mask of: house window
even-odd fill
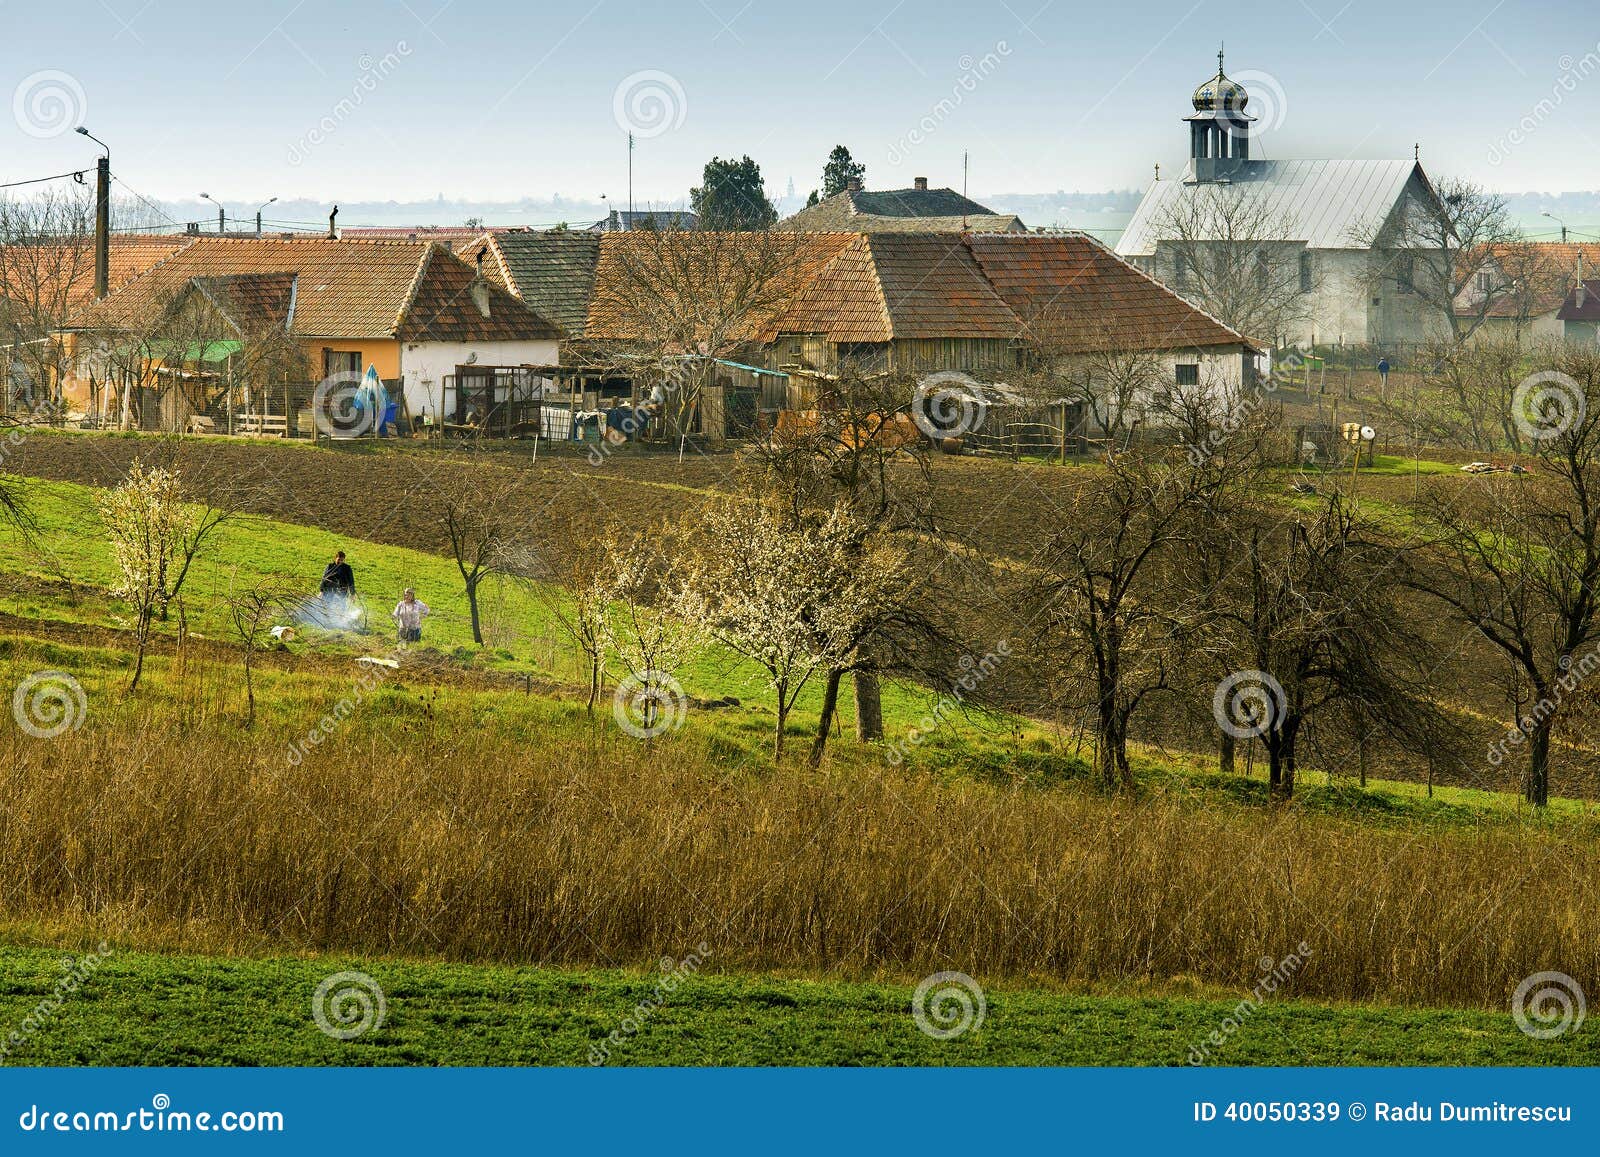
[[[1308,251],[1302,251],[1299,255],[1299,293],[1308,294],[1313,291],[1314,276],[1313,259],[1312,254]]]
[[[1397,271],[1396,278],[1400,291],[1404,293],[1414,292],[1414,257],[1410,254],[1404,254],[1397,258]]]
[[[362,355],[360,351],[337,351],[326,347],[323,351],[323,374],[325,378],[336,374],[351,372],[359,375],[362,371]]]
[[[1195,386],[1199,384],[1199,365],[1195,363],[1178,363],[1175,367],[1175,384],[1179,386]]]
[[[1256,275],[1258,291],[1264,294],[1269,292],[1271,287],[1271,265],[1269,255],[1263,250],[1258,250],[1256,254]]]
[[[1480,293],[1487,294],[1491,291],[1492,286],[1491,281],[1491,275],[1486,272],[1481,272],[1476,275],[1477,288]]]
[[[1181,290],[1188,287],[1188,261],[1182,253],[1174,254],[1173,267],[1173,286]]]

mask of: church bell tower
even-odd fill
[[[1185,118],[1190,127],[1191,145],[1190,153],[1192,178],[1201,184],[1228,179],[1243,168],[1243,163],[1249,160],[1249,125],[1255,119],[1244,112],[1249,98],[1245,88],[1226,76],[1223,65],[1223,52],[1218,50],[1218,72],[1198,87],[1193,94],[1194,113]]]

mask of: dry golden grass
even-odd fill
[[[236,693],[224,665],[187,675],[196,692],[184,701],[133,706],[49,742],[0,731],[0,921],[89,930],[123,943],[230,952],[311,950],[574,964],[640,964],[706,942],[720,967],[908,975],[953,968],[984,978],[1048,978],[1105,989],[1181,978],[1247,985],[1304,941],[1312,952],[1294,981],[1298,996],[1498,1006],[1521,978],[1545,968],[1568,972],[1586,986],[1600,976],[1600,912],[1588,883],[1596,843],[1577,829],[1502,820],[1473,830],[1379,827],[1298,810],[1186,805],[1170,798],[1113,801],[1073,789],[1007,788],[843,758],[825,771],[730,769],[709,756],[711,739],[688,733],[646,745],[564,707],[511,695],[427,706],[411,691],[369,705],[297,768],[289,765],[281,726],[243,733],[220,706]]]

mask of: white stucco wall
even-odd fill
[[[401,368],[407,405],[412,415],[430,414],[438,416],[442,407],[453,408],[453,399],[442,399],[447,377],[454,376],[457,366],[467,364],[476,355],[473,365],[495,366],[550,365],[558,362],[558,342],[551,340],[463,343],[406,343],[401,350]]]

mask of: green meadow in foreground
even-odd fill
[[[1254,1013],[1240,1015],[1240,995],[1088,995],[999,987],[986,990],[981,1024],[974,1000],[929,1004],[956,1028],[971,1009],[970,1027],[947,1040],[921,1032],[913,1014],[914,986],[718,975],[712,958],[698,972],[680,972],[673,991],[662,996],[663,973],[470,966],[347,959],[225,959],[112,951],[54,1013],[12,1047],[4,1063],[16,1065],[589,1065],[1182,1065],[1198,1059],[1216,1065],[1588,1065],[1600,1064],[1600,1034],[1582,1027],[1549,1041],[1521,1033],[1509,1012],[1315,1004],[1267,999]],[[0,1027],[16,1032],[64,976],[61,952],[0,947]],[[356,970],[372,978],[383,993],[383,1019],[348,1041],[320,1030],[312,1009],[318,987],[331,976]],[[335,1031],[351,1032],[377,1003],[369,993],[363,1006],[349,981],[330,987],[330,1002],[346,990],[345,1021],[326,1003],[324,1017]]]

